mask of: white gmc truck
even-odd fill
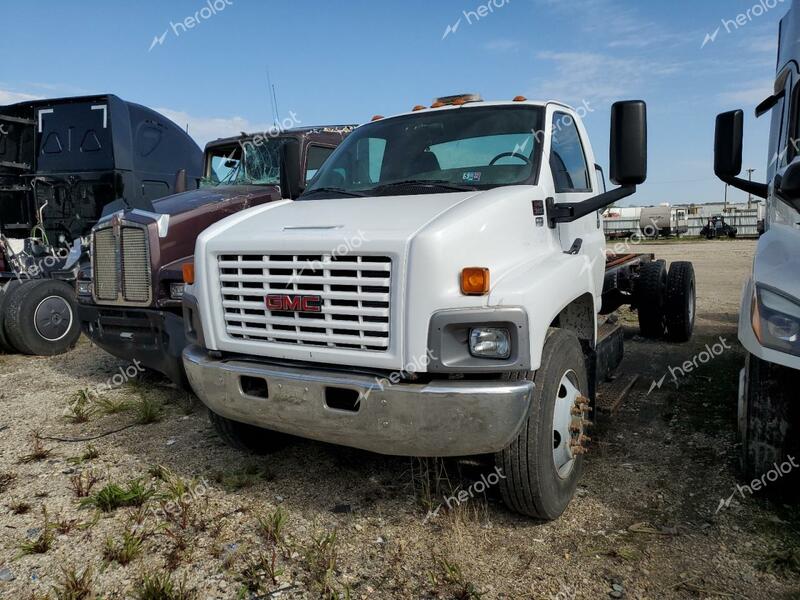
[[[619,102],[612,108],[610,178],[619,187],[608,192],[577,111],[558,102],[483,102],[477,95],[452,96],[393,118],[377,117],[354,131],[325,163],[304,191],[288,159],[281,179],[286,201],[244,211],[210,227],[197,240],[194,268],[187,268],[184,308],[190,346],[183,353],[189,383],[209,409],[216,431],[231,445],[254,452],[270,444],[280,432],[392,455],[429,456],[495,455],[505,502],[515,511],[541,519],[557,519],[572,499],[581,473],[596,386],[622,359],[622,329],[600,318],[625,304],[637,305],[643,334],[684,342],[691,336],[694,319],[694,274],[690,263],[665,264],[648,255],[606,253],[600,209],[633,193],[646,177],[646,109],[643,101]]]

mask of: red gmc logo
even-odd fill
[[[275,294],[266,296],[266,304],[268,309],[273,312],[294,312],[317,313],[322,312],[322,298],[317,295],[298,295]]]

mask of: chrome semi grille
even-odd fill
[[[259,255],[245,254],[227,254],[218,257],[219,274],[226,331],[232,338],[299,345],[373,351],[387,351],[390,339],[390,304],[392,263],[390,258],[375,256],[292,255],[282,254]],[[267,303],[267,297],[313,298],[319,301],[320,312],[305,312],[301,310],[269,310]]]
[[[149,305],[152,299],[151,272],[147,231],[144,227],[123,224],[117,227],[112,226],[97,230],[93,233],[92,256],[95,301],[106,304]]]

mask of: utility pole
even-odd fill
[[[757,169],[749,168],[751,169],[747,169],[748,176],[748,180],[752,183],[752,175],[756,170]],[[748,211],[751,207],[752,201],[752,195],[749,191],[748,194]]]
[[[727,207],[728,189],[729,186],[726,182],[724,189],[724,201],[723,212],[727,211]]]

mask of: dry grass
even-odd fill
[[[29,437],[30,441],[29,444],[30,452],[20,458],[20,463],[29,463],[42,461],[48,458],[52,455],[52,449],[46,448],[39,432],[32,431]]]

